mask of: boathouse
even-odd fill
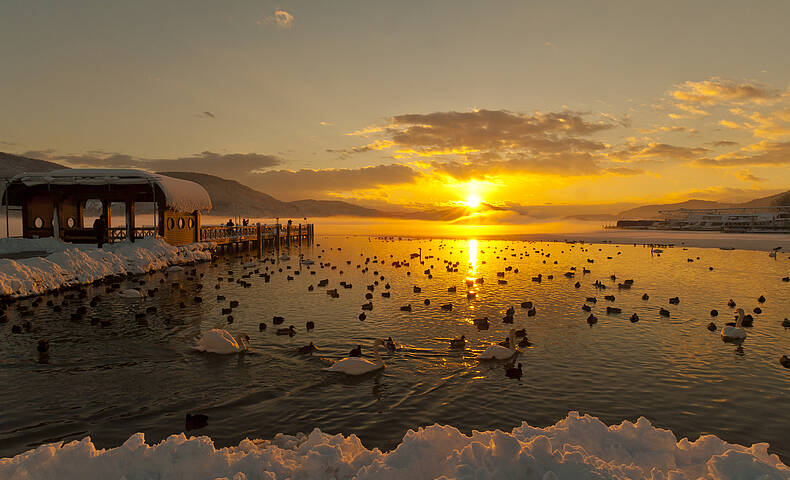
[[[85,221],[85,205],[90,200],[97,200],[101,206],[101,212],[107,217],[108,235],[110,242],[126,239],[130,241],[149,236],[159,236],[172,245],[181,245],[200,241],[201,223],[201,212],[212,209],[211,197],[202,186],[193,182],[144,171],[127,169],[64,169],[46,172],[26,173],[11,178],[7,184],[2,200],[4,205],[20,207],[22,214],[22,233],[25,238],[55,237],[69,242],[82,243],[94,242],[96,237],[92,227],[92,220],[88,226]],[[153,226],[139,227],[135,225],[135,204],[140,202],[153,204]],[[111,208],[112,203],[123,203],[125,207],[125,222],[123,227],[113,227]]]

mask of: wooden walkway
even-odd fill
[[[199,236],[196,240],[200,242],[211,242],[217,245],[217,251],[227,251],[243,249],[257,249],[259,256],[267,246],[279,249],[283,245],[300,244],[304,242],[312,242],[314,238],[314,224],[280,225],[269,225],[257,224],[245,226],[201,225],[199,229]],[[108,230],[109,243],[124,241],[127,237],[127,227],[113,227]],[[76,229],[72,229],[67,232],[71,237],[70,241],[81,240],[91,243],[95,241],[95,234],[93,229],[80,229],[84,235],[78,237],[75,233]],[[135,239],[156,236],[156,229],[152,227],[135,227],[133,234]]]
[[[282,225],[266,225],[258,224],[246,226],[200,226],[200,242],[214,242],[219,250],[226,251],[243,247],[256,248],[260,256],[264,247],[270,246],[279,249],[282,245],[299,244],[303,242],[312,242],[314,235],[314,224]]]

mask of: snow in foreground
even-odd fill
[[[570,412],[566,419],[544,429],[531,427],[525,423],[508,433],[497,430],[464,435],[453,427],[436,425],[408,432],[399,446],[389,453],[366,449],[356,436],[328,435],[317,429],[308,435],[278,435],[272,440],[243,440],[238,446],[216,449],[209,437],[189,437],[174,435],[157,445],[147,446],[142,433],[134,434],[121,447],[98,451],[88,438],[66,444],[54,443],[0,461],[0,479],[102,479],[107,478],[144,479],[156,478],[309,479],[334,478],[383,479],[463,478],[467,479],[496,478],[543,479],[609,478],[688,479],[789,479],[790,470],[777,456],[767,454],[768,444],[761,443],[748,447],[729,444],[713,435],[706,435],[693,442],[684,439],[678,442],[671,431],[654,428],[646,418],[609,427],[594,417]]]
[[[177,247],[168,244],[162,239],[148,238],[139,240],[133,243],[125,242],[105,245],[101,250],[94,245],[80,245],[65,243],[51,238],[41,239],[11,239],[0,239],[0,254],[23,251],[46,251],[48,255],[15,260],[11,259],[0,259],[0,296],[9,296],[16,297],[39,294],[62,287],[89,283],[111,275],[130,274],[138,274],[173,265],[209,260],[212,254],[206,249],[212,244],[193,244]]]

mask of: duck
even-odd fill
[[[451,340],[450,343],[450,348],[457,349],[464,349],[466,340],[464,335],[461,335],[463,336]]]
[[[480,330],[487,330],[489,327],[489,321],[488,317],[485,317],[481,318],[477,318],[473,320],[474,323],[476,327]]]
[[[393,351],[399,350],[399,348],[396,343],[392,338],[390,335],[385,341],[385,345],[388,350]]]
[[[298,349],[298,353],[301,354],[313,354],[311,353],[318,350],[317,348],[312,341],[307,345],[303,346]]]
[[[786,356],[788,355],[783,355],[780,359],[779,361],[782,366],[786,368],[790,368],[790,357]]]
[[[202,428],[208,425],[208,416],[201,414],[194,414],[187,413],[185,420],[185,431],[194,430]]]
[[[532,345],[531,343],[525,335],[519,342],[517,347],[524,348],[528,347]]]
[[[479,360],[506,360],[511,358],[519,352],[515,347],[516,343],[514,340],[515,330],[511,329],[508,336],[508,343],[509,347],[504,347],[498,344],[494,344],[489,346],[480,354],[476,358]]]
[[[134,289],[126,289],[119,292],[118,291],[118,295],[123,298],[132,299],[138,299],[143,297],[142,292],[141,294],[140,290]]]
[[[335,363],[330,367],[322,369],[325,371],[343,373],[347,375],[356,376],[374,372],[386,367],[379,353],[379,347],[385,342],[381,339],[376,339],[374,343],[373,350],[375,361],[372,362],[364,358],[350,356]]]
[[[38,341],[37,350],[40,353],[46,353],[48,352],[50,347],[49,340],[47,339],[42,339]]]
[[[714,322],[710,322],[707,326],[707,329],[712,332],[717,330],[717,327],[715,323]]]
[[[515,367],[506,367],[505,373],[508,378],[519,379],[521,379],[522,375],[522,363],[517,363],[519,364]]]
[[[307,321],[306,324],[306,328],[307,330],[311,330],[315,328],[315,323],[312,321]]]
[[[350,357],[361,357],[361,345],[359,345],[351,350],[350,351],[348,355]]]
[[[661,316],[668,317],[670,316],[670,312],[667,310],[663,308],[660,308],[659,312]]]
[[[276,330],[276,334],[279,335],[285,335],[294,336],[296,332],[295,333],[295,328],[292,324],[287,328],[279,328]]]
[[[210,353],[225,354],[240,353],[248,350],[249,335],[240,335],[235,339],[227,330],[215,328],[205,332],[198,342],[196,350]]]
[[[744,319],[744,311],[742,308],[738,308],[736,312],[738,313],[738,318],[735,326],[726,326],[721,329],[721,337],[725,342],[730,341],[743,341],[746,337],[746,330],[742,328],[742,324]]]

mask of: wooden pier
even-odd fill
[[[225,251],[238,250],[246,247],[247,250],[255,248],[260,256],[266,246],[278,249],[285,245],[308,243],[314,240],[314,224],[308,224],[285,225],[279,224],[269,225],[257,224],[245,226],[200,226],[200,242],[212,242],[216,244],[219,251]]]

